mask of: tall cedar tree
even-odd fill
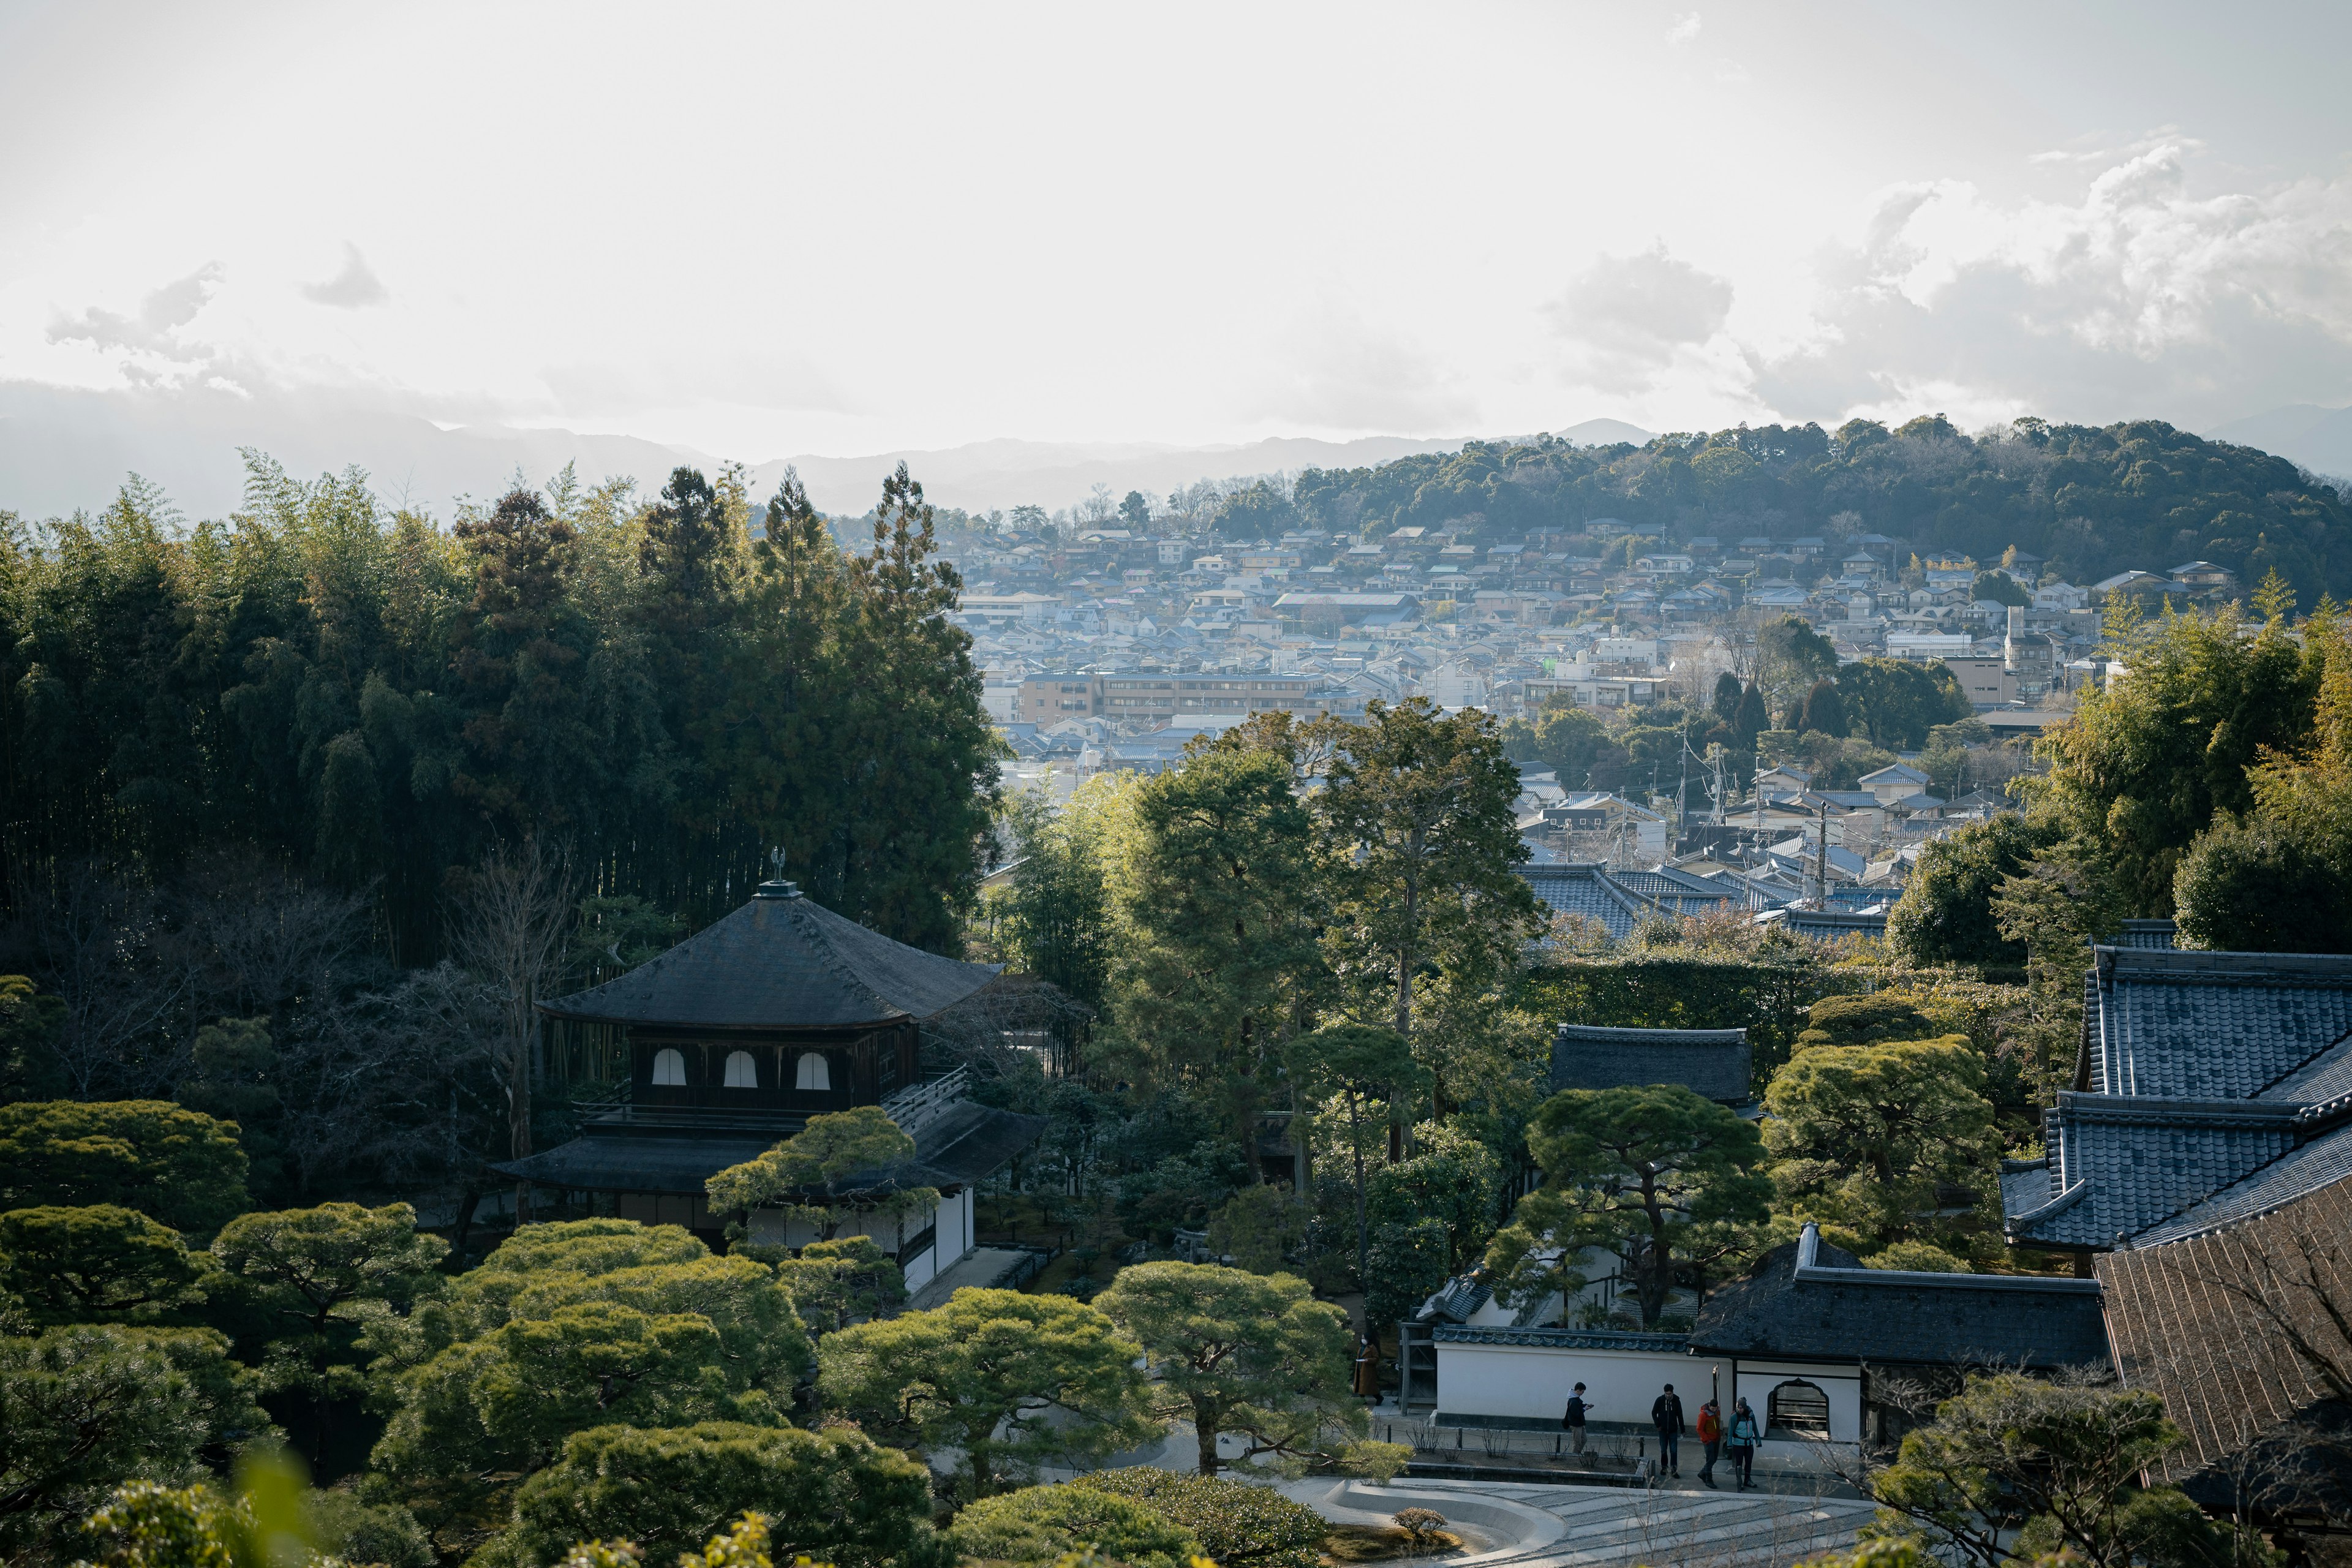
[[[1341,959],[1364,985],[1369,1006],[1373,986],[1384,996],[1378,1008],[1399,1036],[1412,1039],[1418,992],[1433,976],[1454,996],[1475,995],[1508,967],[1520,944],[1538,929],[1538,905],[1528,882],[1513,871],[1528,853],[1518,838],[1513,805],[1520,790],[1517,769],[1504,753],[1499,727],[1491,716],[1470,709],[1449,716],[1423,698],[1398,704],[1369,703],[1367,724],[1347,731],[1329,766],[1329,785],[1316,800],[1332,844],[1337,901],[1333,934]],[[1434,1084],[1442,1110],[1448,1090],[1441,1074]]]
[[[1312,816],[1294,791],[1290,764],[1275,750],[1213,745],[1196,748],[1180,767],[1142,782],[1132,806],[1135,832],[1118,896],[1129,940],[1113,971],[1119,1025],[1154,1063],[1223,1105],[1243,1142],[1249,1142],[1284,1041],[1305,1013],[1319,977],[1320,890]]]
[[[453,527],[381,508],[357,470],[305,482],[250,452],[245,503],[229,521],[187,526],[155,487],[134,480],[105,511],[30,528],[0,525],[0,803],[13,835],[0,893],[14,912],[91,857],[152,884],[226,847],[257,849],[310,879],[370,892],[393,959],[426,965],[444,952],[448,875],[526,836],[565,846],[598,897],[637,897],[700,924],[726,911],[780,849],[814,897],[893,936],[944,948],[976,881],[981,835],[994,799],[996,754],[964,634],[947,620],[957,584],[936,560],[929,510],[903,474],[886,487],[875,557],[848,561],[790,478],[755,549],[740,471],[674,473],[659,496],[640,502],[627,480],[584,488],[569,475],[462,511]]]

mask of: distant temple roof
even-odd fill
[[[1745,1029],[1690,1030],[1612,1027],[1561,1024],[1555,1037],[1550,1079],[1552,1091],[1677,1083],[1707,1099],[1738,1105],[1750,1100],[1751,1055]]]
[[[604,984],[541,1005],[553,1017],[595,1022],[698,1028],[839,1028],[930,1016],[972,994],[996,976],[996,968],[950,959],[896,942],[803,897],[790,882],[769,882],[748,903],[660,955]]]
[[[1991,1364],[2042,1370],[2105,1364],[2109,1357],[2099,1285],[2094,1281],[2041,1277],[1921,1273],[1864,1268],[1855,1257],[1821,1240],[1810,1224],[1800,1239],[1767,1253],[1747,1279],[1712,1291],[1698,1312],[1690,1339],[1692,1351],[1887,1364],[1979,1366]]]

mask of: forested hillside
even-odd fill
[[[8,907],[62,897],[68,868],[96,860],[152,886],[213,852],[259,853],[320,885],[370,892],[394,958],[418,966],[439,955],[445,902],[492,844],[531,837],[564,847],[588,893],[640,898],[699,925],[740,900],[782,849],[787,872],[841,911],[908,942],[951,947],[995,794],[995,756],[964,634],[946,621],[961,583],[932,553],[931,513],[902,467],[879,499],[870,554],[842,552],[792,479],[770,504],[772,539],[751,542],[740,480],[681,468],[649,503],[624,482],[591,489],[569,479],[463,510],[451,528],[383,503],[357,471],[305,484],[251,455],[246,506],[226,522],[184,526],[164,495],[134,479],[103,512],[37,527],[0,513],[0,812]]]
[[[1895,430],[1857,419],[1831,433],[1812,425],[1663,436],[1643,447],[1576,447],[1548,437],[1529,444],[1472,443],[1457,453],[1409,457],[1374,468],[1307,471],[1286,499],[1271,484],[1232,497],[1219,521],[1229,535],[1307,523],[1379,537],[1395,528],[1470,520],[1475,533],[1492,540],[1608,517],[1660,528],[1670,537],[1885,533],[1922,554],[1997,560],[2011,544],[2042,556],[2068,580],[2087,584],[2133,566],[2158,572],[2196,558],[2228,565],[2251,584],[2275,568],[2310,599],[2352,593],[2352,506],[2285,460],[2249,447],[2210,442],[2155,420],[2094,427],[2022,419],[1995,435],[1972,438],[1938,416],[1915,419]]]

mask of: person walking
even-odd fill
[[[1666,1384],[1660,1397],[1653,1403],[1652,1419],[1659,1436],[1660,1448],[1660,1473],[1679,1478],[1679,1439],[1685,1429],[1682,1405],[1671,1384]]]
[[[1752,1467],[1755,1451],[1761,1439],[1760,1428],[1748,1400],[1742,1397],[1738,1400],[1727,1441],[1739,1491],[1752,1489]]]
[[[1360,1334],[1359,1354],[1354,1363],[1352,1387],[1357,1395],[1377,1404],[1380,1396],[1379,1373],[1379,1358],[1377,1347],[1368,1335]]]
[[[1577,1382],[1566,1405],[1562,1424],[1569,1436],[1570,1452],[1581,1456],[1586,1447],[1588,1408],[1585,1397],[1586,1384]]]
[[[1720,1454],[1724,1431],[1718,1401],[1711,1396],[1702,1406],[1696,1424],[1696,1432],[1704,1448],[1704,1461],[1697,1479],[1712,1489],[1717,1488],[1711,1475]]]

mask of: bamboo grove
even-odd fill
[[[245,505],[227,521],[186,525],[158,489],[134,477],[103,512],[34,525],[0,512],[1,897],[17,910],[89,862],[152,883],[211,853],[254,846],[310,879],[370,895],[389,957],[413,966],[437,957],[448,893],[492,846],[531,838],[562,845],[592,893],[637,897],[701,925],[778,864],[827,904],[904,941],[952,947],[997,795],[996,756],[965,634],[948,620],[961,584],[935,552],[930,509],[903,467],[883,485],[867,550],[843,550],[791,476],[766,507],[762,539],[740,473],[679,469],[651,500],[623,480],[591,488],[571,475],[459,509],[451,527],[380,500],[358,469],[305,483],[249,451]]]

